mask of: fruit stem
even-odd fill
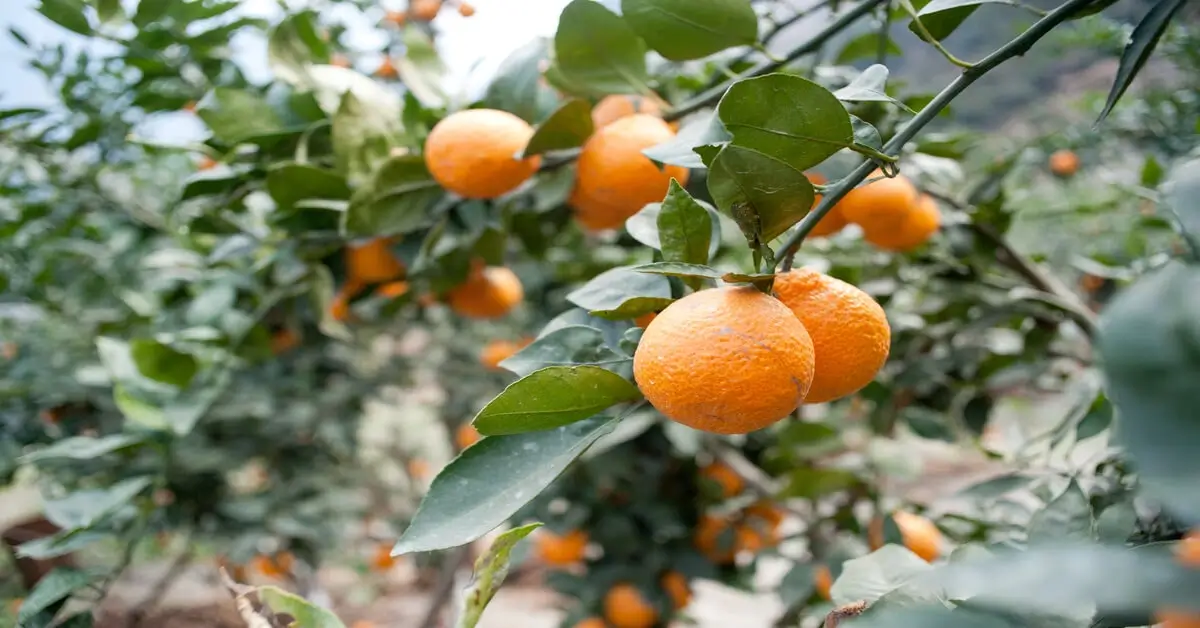
[[[919,112],[904,128],[885,144],[881,153],[896,154],[927,125],[955,98],[979,78],[1011,58],[1022,55],[1038,41],[1061,23],[1071,18],[1078,9],[1089,4],[1095,0],[1068,0],[1021,34],[973,66],[966,69]],[[857,167],[835,187],[825,194],[820,203],[801,221],[796,229],[787,238],[782,246],[780,260],[790,259],[804,239],[825,215],[852,189],[865,179],[876,167],[875,161],[867,160]]]

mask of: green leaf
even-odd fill
[[[842,605],[862,600],[871,604],[916,577],[932,570],[931,566],[921,558],[903,546],[888,544],[868,555],[846,561],[842,566],[842,572],[830,590],[832,600],[835,604]]]
[[[1028,526],[1028,540],[1029,544],[1053,543],[1065,540],[1091,540],[1093,525],[1091,506],[1087,496],[1077,482],[1072,480],[1061,494],[1033,515]]]
[[[678,262],[688,264],[704,264],[708,262],[712,233],[712,220],[707,210],[696,201],[692,197],[676,180],[672,179],[666,196],[660,205],[660,209],[657,219],[658,232],[663,258],[666,262]]]
[[[51,445],[27,454],[21,457],[21,463],[31,463],[52,460],[86,460],[98,458],[105,455],[137,446],[143,443],[143,437],[130,434],[115,434],[97,438],[81,436],[68,437],[57,441]]]
[[[348,235],[387,235],[411,232],[427,226],[432,222],[431,208],[444,196],[444,191],[430,175],[422,157],[413,155],[391,158],[382,164],[369,182],[355,193],[344,216],[343,231]]]
[[[581,99],[572,99],[564,103],[543,122],[537,126],[533,135],[521,154],[520,158],[542,154],[552,151],[574,148],[582,145],[594,130],[590,103]]]
[[[94,5],[98,16],[101,21],[106,24],[115,24],[124,21],[126,16],[120,0],[95,0]]]
[[[658,228],[658,217],[661,211],[662,203],[650,203],[637,213],[626,221],[626,229],[633,238],[644,245],[661,251],[661,240]],[[721,243],[721,233],[719,217],[714,209],[706,203],[699,201],[695,201],[708,212],[711,229],[707,257],[711,259],[717,252]]]
[[[597,366],[551,366],[540,369],[512,383],[486,405],[474,418],[473,424],[483,435],[509,435],[561,427],[593,416],[617,404],[638,399],[642,396],[636,386],[621,376]]]
[[[37,10],[43,15],[52,21],[67,29],[84,36],[91,36],[93,31],[85,11],[86,6],[82,0],[42,0]]]
[[[1159,0],[1135,27],[1122,53],[1114,82],[1095,124],[1098,125],[1104,121],[1150,57],[1175,14],[1186,4],[1186,0]]]
[[[112,540],[111,533],[77,529],[75,530],[64,530],[49,536],[43,537],[23,543],[17,547],[17,556],[39,560],[43,560],[73,553],[102,540]]]
[[[594,316],[613,319],[626,319],[661,310],[672,302],[669,280],[663,277],[635,272],[631,267],[617,267],[598,275],[583,286],[565,296],[569,302],[590,312]]]
[[[550,484],[574,460],[599,438],[612,431],[618,420],[607,417],[598,417],[557,429],[509,436],[485,438],[464,451],[435,477],[411,522],[392,551],[393,555],[450,548],[474,541],[506,521]]]
[[[198,370],[196,359],[192,356],[150,339],[135,339],[130,344],[130,354],[140,373],[149,379],[181,388],[186,387]]]
[[[1107,430],[1112,423],[1114,416],[1114,408],[1105,395],[1099,394],[1087,412],[1075,427],[1077,441],[1093,437]]]
[[[162,409],[129,386],[117,382],[113,387],[113,399],[115,404],[127,421],[145,429],[154,430],[162,430],[167,428],[167,422]]]
[[[709,0],[699,3],[689,0],[621,0],[622,17],[650,47],[667,59],[678,61],[702,58],[731,47],[754,45],[758,36],[758,18],[748,0]]]
[[[798,170],[804,170],[815,166],[853,142],[853,131],[848,113],[837,97],[820,85],[801,77],[777,73],[739,81],[732,85],[718,104],[717,112],[726,129],[733,135],[732,144],[759,152],[785,163]]]
[[[964,22],[978,7],[979,3],[971,3],[947,7],[926,13],[926,7],[936,1],[918,0],[912,3],[918,12],[921,22],[934,40],[940,41],[946,38]],[[908,27],[911,32],[923,41],[928,41],[913,20]]]
[[[302,597],[274,586],[260,586],[255,589],[261,600],[275,613],[286,613],[294,618],[293,626],[300,628],[346,628],[340,619],[330,611],[311,602]]]
[[[794,470],[788,477],[788,483],[782,494],[792,497],[801,497],[809,499],[816,499],[835,492],[844,490],[856,484],[858,480],[854,474],[846,470],[826,468],[805,467]]]
[[[705,163],[695,149],[699,147],[718,147],[726,143],[732,138],[714,111],[702,115],[682,127],[679,133],[663,143],[645,149],[641,152],[658,165],[669,164],[692,168],[706,168]]]
[[[485,94],[483,101],[486,106],[511,112],[532,124],[537,124],[554,110],[559,100],[557,93],[541,81],[542,75],[539,65],[549,61],[549,39],[536,38],[510,54],[500,65]]]
[[[1167,180],[1162,186],[1164,205],[1174,218],[1177,228],[1193,249],[1193,255],[1200,255],[1200,208],[1197,208],[1194,201],[1200,193],[1200,159],[1190,159],[1172,167]]]
[[[781,161],[761,152],[733,145],[729,145],[722,149],[713,160],[707,182],[708,189],[718,208],[733,218],[751,243],[766,243],[781,235],[806,215],[811,208],[815,194],[811,183],[802,172]]]
[[[796,563],[783,578],[779,585],[778,593],[781,601],[786,608],[797,607],[810,598],[815,590],[815,582],[816,566],[812,563]]]
[[[78,490],[58,499],[48,500],[44,503],[46,518],[62,529],[86,528],[93,525],[104,517],[130,502],[152,484],[152,478],[143,476],[121,480],[105,488]]]
[[[389,159],[391,148],[403,144],[403,133],[399,117],[392,117],[388,108],[377,106],[362,100],[353,91],[346,91],[332,121],[332,139],[334,156],[338,169],[345,177],[352,189],[366,185],[374,173]]]
[[[201,102],[196,113],[210,129],[214,138],[227,145],[234,145],[251,138],[279,133],[286,130],[284,122],[274,108],[261,96],[248,90],[226,87],[216,87]]]
[[[446,73],[446,69],[435,48],[433,42],[421,27],[414,23],[410,23],[405,26],[402,38],[405,49],[405,55],[396,61],[397,71],[406,88],[426,107],[440,107],[446,104],[447,96],[441,82],[442,78]]]
[[[39,580],[32,591],[25,597],[18,612],[17,619],[19,625],[23,625],[44,611],[52,608],[70,597],[74,592],[87,586],[93,581],[94,577],[80,570],[68,567],[56,567]]]
[[[650,94],[649,81],[645,63],[646,46],[624,20],[592,0],[572,0],[561,13],[554,42],[555,57],[554,68],[578,96],[601,96],[611,94]]]
[[[176,435],[183,436],[191,432],[197,423],[211,408],[225,391],[232,380],[231,369],[223,368],[217,370],[215,375],[210,374],[196,379],[188,389],[167,404],[163,410],[164,418]]]
[[[959,496],[967,497],[984,502],[993,500],[1018,489],[1026,487],[1031,483],[1031,478],[1019,473],[1008,473],[965,487],[958,492]]]
[[[1131,501],[1122,501],[1105,508],[1096,519],[1096,537],[1101,543],[1116,544],[1123,544],[1135,532],[1138,522],[1138,515]]]
[[[609,348],[601,331],[592,327],[580,325],[568,325],[540,337],[522,350],[500,363],[502,367],[522,377],[549,366],[593,365],[613,371],[621,375],[630,375],[631,358],[617,354]]]
[[[1194,384],[1200,376],[1200,359],[1192,348],[1200,345],[1200,269],[1173,262],[1147,275],[1122,292],[1109,304],[1101,318],[1098,346],[1107,380],[1106,395],[1119,411],[1115,437],[1135,462],[1142,490],[1151,498],[1162,501],[1171,513],[1191,523],[1200,523],[1200,458],[1179,443],[1199,442],[1200,426],[1194,410],[1200,406],[1200,390]]]
[[[268,37],[267,48],[268,63],[275,76],[284,81],[296,85],[305,85],[311,81],[309,70],[310,66],[317,63],[328,63],[331,53],[329,43],[323,40],[318,31],[318,15],[312,11],[303,11],[286,17],[272,29]]]
[[[312,165],[293,162],[282,162],[271,165],[266,175],[266,189],[277,205],[278,210],[285,211],[292,210],[298,202],[311,199],[326,200],[346,200],[350,198],[350,190],[344,178],[336,173]]]
[[[684,278],[707,279],[719,279],[726,273],[702,264],[693,264],[678,262],[656,262],[632,267],[635,272]]]
[[[541,523],[533,523],[506,531],[496,538],[487,552],[476,560],[472,582],[464,597],[464,606],[456,628],[475,628],[483,612],[496,593],[507,576],[509,565],[509,557],[516,544],[542,525]]]
[[[899,100],[887,95],[886,90],[886,83],[889,73],[888,68],[880,64],[873,64],[866,69],[848,85],[834,92],[834,96],[844,102],[889,102],[901,108],[910,113],[914,113],[909,107]]]
[[[878,55],[880,36],[876,31],[868,31],[848,41],[836,58],[834,64],[839,65],[848,65],[855,61],[866,59],[875,59]],[[901,56],[903,51],[890,36],[886,41],[885,51],[888,56]]]

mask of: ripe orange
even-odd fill
[[[873,230],[880,233],[897,229],[918,201],[918,191],[911,181],[902,175],[896,177],[877,180],[860,186],[850,191],[837,205],[841,213],[847,221],[861,226],[865,230]],[[882,172],[877,169],[869,176],[873,178],[883,176]]]
[[[569,201],[575,209],[580,223],[592,230],[612,229],[619,227],[648,203],[661,201],[668,190],[671,178],[675,178],[682,186],[687,184],[688,170],[678,166],[667,166],[661,170],[640,152],[644,149],[673,138],[675,134],[661,118],[645,114],[634,114],[619,119],[596,131],[585,143],[579,156],[575,191]]]
[[[471,17],[475,14],[476,10],[473,5],[466,2],[460,2],[458,8],[459,14],[463,17]]]
[[[421,480],[428,477],[430,469],[428,462],[420,458],[414,458],[409,461],[407,465],[408,474],[414,479]]]
[[[682,574],[676,571],[668,571],[662,576],[660,584],[672,601],[674,608],[678,610],[685,608],[691,600],[692,594],[687,578]]]
[[[497,340],[493,340],[488,343],[481,352],[480,361],[483,366],[490,370],[502,370],[498,364],[515,354],[533,341],[529,337],[519,341]]]
[[[478,442],[482,437],[476,428],[472,425],[468,423],[462,425],[456,430],[455,437],[455,441],[459,449],[465,449]]]
[[[521,282],[513,271],[505,267],[483,267],[476,265],[464,283],[451,290],[448,294],[449,304],[454,312],[470,318],[497,318],[508,313],[522,300],[524,295]]]
[[[288,351],[298,345],[300,340],[299,335],[289,328],[283,328],[274,333],[271,340],[271,350],[273,354],[278,355]]]
[[[215,168],[219,162],[206,155],[201,157],[197,165],[197,170],[202,171],[206,171]]]
[[[1175,551],[1179,561],[1186,566],[1195,567],[1200,567],[1200,528],[1189,531],[1176,547]]]
[[[694,292],[672,303],[646,328],[634,355],[634,378],[649,402],[665,416],[695,429],[722,434],[740,434],[762,429],[789,415],[803,402],[814,377],[814,344],[803,324],[782,302],[751,287],[724,287]]]
[[[886,361],[890,346],[890,327],[882,307],[866,293],[850,284],[810,269],[801,268],[777,275],[774,282],[774,289],[778,297],[803,324],[811,339],[815,351],[816,369],[805,403],[823,403],[852,394],[869,384]]]
[[[259,555],[254,558],[252,562],[255,569],[261,574],[267,577],[275,579],[279,579],[283,578],[290,573],[294,564],[294,559],[289,552],[277,553],[274,557],[263,555]]]
[[[1084,292],[1090,293],[1095,292],[1103,286],[1105,279],[1102,277],[1088,273],[1085,273],[1080,280],[1080,286]]]
[[[375,292],[380,297],[391,299],[399,298],[408,292],[410,286],[407,281],[400,280],[383,284],[378,287]]]
[[[402,26],[407,20],[407,13],[403,11],[387,11],[385,15],[385,21],[396,26]]]
[[[902,511],[892,512],[892,517],[900,532],[903,543],[908,549],[928,562],[936,560],[941,554],[941,548],[943,541],[943,536],[940,530],[930,520],[918,515]],[[882,518],[876,518],[871,523],[868,529],[868,536],[869,544],[872,550],[878,549],[884,545],[884,535],[883,522]]]
[[[1173,610],[1168,609],[1159,611],[1155,613],[1156,625],[1160,628],[1200,628],[1200,614],[1195,614],[1187,611]]]
[[[345,68],[349,68],[351,64],[349,60],[344,56],[339,54],[337,55],[333,55],[330,60],[330,65],[336,67]]]
[[[727,465],[721,462],[715,462],[700,469],[700,476],[704,479],[720,486],[722,497],[732,497],[741,493],[744,487],[744,479]]]
[[[595,617],[591,617],[582,620],[575,625],[574,628],[608,628],[603,620]]]
[[[1156,619],[1161,624],[1161,628],[1200,628],[1200,614],[1193,612],[1174,609],[1164,609],[1155,613]],[[1175,549],[1176,557],[1182,564],[1193,567],[1200,567],[1200,529],[1193,529],[1179,542]]]
[[[391,242],[389,238],[375,238],[363,244],[347,246],[345,260],[347,276],[351,279],[363,283],[376,283],[389,281],[403,276],[405,272],[404,264],[393,254],[390,248]]]
[[[826,237],[841,231],[848,223],[840,208],[840,204],[834,206],[817,224],[809,234],[810,237]],[[806,177],[815,185],[824,185],[828,179],[818,172],[806,173]],[[816,194],[810,211],[816,208],[822,198],[822,194]]]
[[[536,172],[541,162],[537,156],[522,160],[515,159],[515,154],[524,149],[533,134],[533,129],[527,122],[508,112],[491,109],[469,109],[450,114],[436,124],[427,137],[424,147],[425,162],[433,178],[444,188],[465,198],[484,199],[496,198],[518,187]]]
[[[377,546],[374,551],[370,563],[371,569],[378,572],[388,571],[394,567],[396,563],[396,559],[391,555],[392,545],[387,543],[382,543]]]
[[[1059,149],[1051,154],[1048,161],[1050,171],[1055,175],[1061,177],[1069,177],[1075,174],[1078,170],[1080,163],[1078,155],[1069,149]]]
[[[382,78],[389,79],[398,77],[398,70],[390,58],[385,56],[380,64],[375,71],[375,76]]]
[[[351,315],[350,302],[361,289],[361,284],[354,280],[345,283],[331,301],[329,305],[329,313],[332,318],[337,321],[342,322],[348,321]]]
[[[572,530],[560,536],[543,528],[536,537],[535,544],[537,553],[541,560],[549,565],[559,567],[568,566],[581,561],[584,557],[589,540],[587,533],[581,530]]]
[[[863,236],[866,241],[881,249],[904,252],[917,248],[926,242],[937,232],[941,225],[941,213],[936,201],[928,195],[922,194],[914,206],[898,225],[887,225],[881,228],[877,226],[863,227]]]
[[[414,18],[421,21],[432,21],[440,11],[442,4],[441,0],[412,0],[410,3],[410,10]]]
[[[197,110],[197,105],[196,101],[189,101],[183,106],[182,110],[189,113],[193,113]]]
[[[637,317],[633,320],[636,326],[644,329],[657,317],[657,313],[651,312]]]
[[[619,119],[636,114],[646,114],[661,117],[661,104],[655,99],[640,95],[608,95],[603,98],[593,107],[591,115],[595,129],[600,129]]]
[[[818,565],[814,574],[814,583],[816,592],[824,599],[831,600],[831,589],[833,582],[832,573],[826,565]]]
[[[636,587],[628,583],[618,583],[607,592],[603,601],[604,615],[609,624],[616,628],[650,628],[658,622],[658,612],[643,596]]]

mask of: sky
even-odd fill
[[[535,37],[554,35],[559,13],[569,0],[470,0],[477,10],[472,18],[462,18],[452,7],[445,7],[433,24],[438,33],[436,43],[448,70],[447,85],[450,94],[465,89],[472,93],[482,89],[499,64],[511,52]],[[49,21],[36,11],[41,0],[0,0],[6,7],[0,14],[0,108],[46,105],[54,101],[40,74],[28,68],[28,54],[8,34],[9,27],[16,27],[32,40],[51,44],[63,42],[70,46],[85,46],[93,44]],[[241,36],[230,42],[237,60],[252,79],[265,81],[270,75],[266,62],[265,40],[260,37]],[[203,129],[196,120],[169,115],[152,121],[142,133],[162,140],[181,141],[203,137]],[[382,43],[369,18],[359,16],[357,11],[349,10],[337,17],[346,17],[350,29],[346,40],[366,49],[382,47]],[[249,15],[276,18],[279,14],[278,0],[244,0],[241,11]],[[383,9],[405,9],[405,0],[379,0]],[[125,0],[125,5],[134,6],[137,0]],[[303,5],[303,1],[291,0],[290,5]]]

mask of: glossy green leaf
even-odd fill
[[[318,14],[312,11],[303,11],[286,17],[275,26],[268,35],[267,48],[267,58],[270,68],[279,79],[297,85],[307,84],[310,79],[308,70],[311,65],[318,63],[328,63],[331,53],[329,43],[322,39],[318,30]]]
[[[81,0],[41,0],[38,12],[57,24],[80,35],[92,36],[92,28],[86,13],[86,4]]]
[[[403,131],[399,117],[392,117],[390,108],[360,99],[354,91],[347,91],[342,97],[341,102],[332,120],[332,138],[334,155],[338,170],[343,174],[352,189],[356,189],[366,184],[372,176],[389,158],[392,147],[401,145],[403,141]]]
[[[509,530],[497,536],[488,550],[476,560],[471,586],[464,597],[464,605],[456,628],[475,628],[485,609],[497,592],[508,574],[510,555],[515,545],[543,524],[533,523]]]
[[[732,85],[718,104],[717,112],[726,129],[733,135],[732,144],[764,154],[800,171],[815,166],[853,142],[853,131],[848,113],[837,97],[820,85],[801,77],[777,73],[739,81]]]
[[[694,264],[678,262],[656,262],[632,267],[636,272],[684,278],[709,279],[719,279],[726,273],[702,264]]]
[[[542,75],[540,64],[549,60],[549,39],[535,38],[509,55],[500,65],[486,91],[483,101],[486,106],[511,112],[532,124],[538,124],[555,109],[559,100],[557,93],[541,81]]]
[[[631,376],[631,357],[616,354],[606,343],[603,332],[595,328],[581,325],[569,325],[554,330],[540,337],[517,353],[503,361],[500,366],[522,377],[549,366],[592,365],[611,370],[621,375]]]
[[[78,490],[57,499],[47,500],[44,505],[46,518],[62,529],[84,528],[91,526],[107,515],[130,502],[152,484],[152,478],[143,476],[124,479],[104,488]]]
[[[916,9],[922,23],[934,40],[941,41],[954,32],[978,8],[980,3],[968,3],[964,5],[950,6],[939,10],[926,12],[926,7],[937,0],[917,0],[912,3]],[[914,21],[909,23],[909,30],[920,39],[927,40]]]
[[[287,127],[279,114],[265,98],[249,90],[229,87],[216,87],[201,102],[196,112],[208,127],[214,138],[227,145],[233,145],[255,137],[270,135],[284,131]]]
[[[275,202],[279,211],[293,210],[297,202],[307,200],[349,200],[350,190],[344,178],[336,173],[313,165],[293,162],[280,162],[272,165],[267,172],[266,183],[267,191]]]
[[[1149,59],[1175,14],[1186,4],[1186,0],[1159,0],[1135,27],[1123,51],[1114,81],[1096,122],[1097,126],[1104,121]]]
[[[431,208],[444,196],[444,191],[429,173],[422,157],[413,155],[390,158],[379,167],[368,183],[356,191],[344,216],[343,231],[350,236],[387,235],[410,232],[432,224]]]
[[[575,92],[579,96],[601,96],[609,94],[647,94],[649,79],[645,64],[646,45],[623,20],[593,0],[573,0],[562,12],[555,37],[555,69]]]
[[[618,420],[606,417],[597,417],[557,429],[507,436],[485,438],[464,451],[435,477],[411,522],[392,551],[393,555],[450,548],[474,541],[503,523],[550,484],[573,461],[598,439],[612,430]]]
[[[661,251],[661,240],[658,228],[658,217],[661,211],[662,203],[649,203],[643,209],[626,221],[626,229],[633,238],[644,245]],[[721,237],[720,220],[714,208],[707,203],[696,201],[708,212],[711,228],[707,257],[711,259],[715,255],[721,244]]]
[[[512,383],[486,405],[474,418],[473,424],[483,435],[509,435],[561,427],[593,416],[617,404],[635,400],[642,396],[634,384],[613,372],[597,366],[554,366],[542,368]]]
[[[186,387],[198,370],[196,359],[192,356],[150,339],[135,339],[130,344],[130,354],[140,373],[150,379],[180,388]]]
[[[730,144],[722,149],[713,161],[707,180],[708,189],[718,208],[733,218],[750,242],[769,242],[782,234],[806,215],[811,208],[815,194],[811,182],[802,172],[764,153]]]
[[[645,149],[641,152],[658,165],[669,164],[692,168],[706,168],[705,163],[696,149],[700,147],[718,148],[732,138],[715,113],[711,112],[700,116],[682,127],[677,135],[663,143]]]
[[[308,628],[344,628],[345,626],[334,613],[309,601],[302,597],[274,586],[260,586],[255,589],[261,600],[275,613],[286,613],[294,618],[294,626]]]
[[[1092,538],[1093,522],[1091,506],[1087,496],[1077,482],[1072,480],[1061,494],[1033,515],[1028,526],[1028,540],[1029,544],[1052,543],[1068,540],[1088,540]]]
[[[891,103],[909,112],[914,113],[904,103],[886,94],[886,83],[889,73],[888,68],[880,64],[874,64],[867,68],[849,84],[834,93],[835,97],[844,102],[886,102]]]
[[[21,604],[17,616],[17,620],[20,625],[24,625],[44,611],[52,608],[67,599],[75,592],[89,585],[94,580],[93,576],[80,570],[68,567],[55,567],[37,582],[36,586],[25,597]]]
[[[622,17],[650,47],[667,59],[678,61],[702,58],[731,47],[753,45],[758,39],[758,18],[749,0],[708,0],[698,3],[691,0],[621,0]]]
[[[564,103],[543,122],[537,126],[534,133],[522,153],[521,158],[553,151],[574,148],[582,145],[594,130],[590,103],[581,99],[573,99]]]
[[[635,272],[629,267],[617,267],[600,274],[583,286],[565,296],[569,302],[588,311],[593,315],[603,318],[618,319],[634,318],[643,314],[658,311],[669,305],[672,300],[669,281],[664,277]]]

